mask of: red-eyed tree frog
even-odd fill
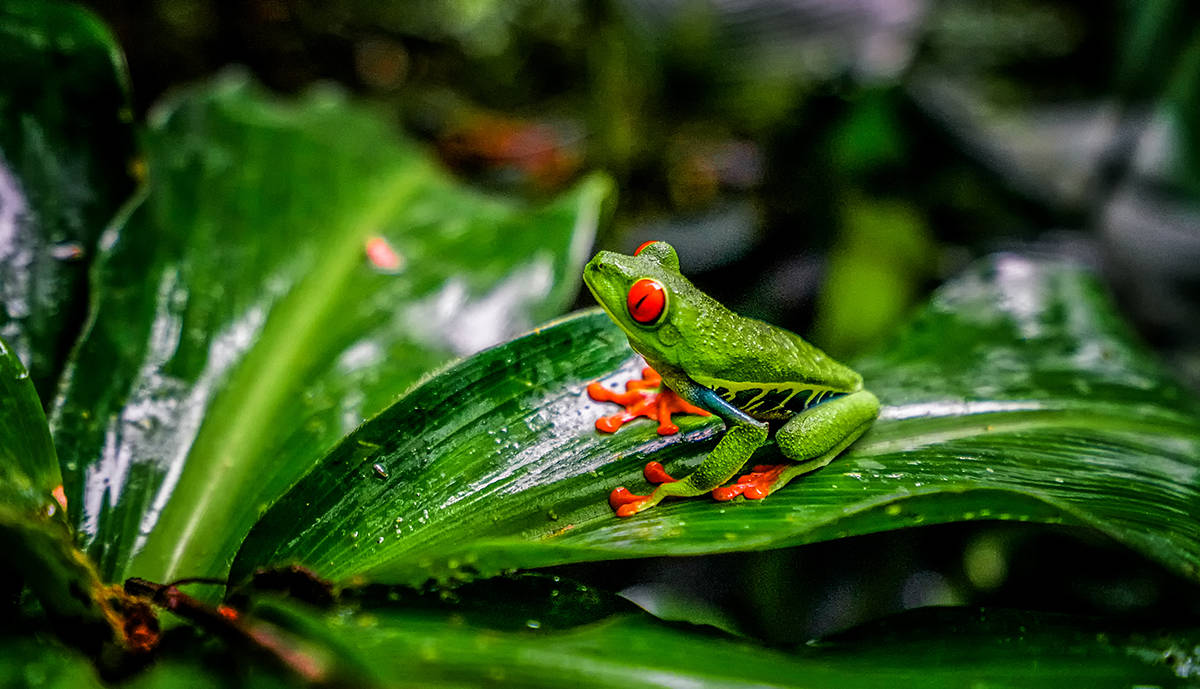
[[[669,389],[661,394],[676,393],[683,401],[651,400],[642,403],[659,407],[660,432],[674,432],[668,418],[671,411],[707,411],[723,419],[727,430],[717,445],[691,474],[675,480],[655,461],[645,468],[646,480],[659,485],[648,495],[635,495],[623,487],[613,490],[609,501],[619,516],[629,516],[650,508],[668,496],[689,497],[712,491],[716,500],[729,500],[741,495],[749,499],[762,499],[797,476],[824,467],[864,433],[878,415],[879,401],[864,386],[860,375],[787,330],[735,314],[699,290],[681,274],[675,249],[665,242],[645,242],[631,257],[602,250],[585,267],[583,280],[606,312],[626,334],[632,347],[653,369],[642,387],[655,384],[655,371]],[[773,428],[777,447],[791,462],[775,466],[758,466],[732,484],[724,486],[767,439]],[[590,389],[594,398],[623,401],[597,384]],[[617,417],[616,428],[634,414]],[[617,430],[605,424],[596,424],[603,430]]]

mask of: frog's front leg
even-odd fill
[[[653,481],[657,478],[663,481],[647,496],[634,495],[623,487],[614,489],[610,495],[610,503],[619,517],[627,517],[654,506],[664,498],[669,496],[686,497],[701,495],[718,487],[734,476],[759,446],[767,440],[768,425],[752,418],[723,399],[710,389],[688,380],[683,382],[675,381],[673,385],[677,393],[687,401],[714,413],[725,422],[727,430],[718,444],[692,473],[678,480],[672,479],[663,472],[651,472],[651,465],[647,465],[647,478]]]
[[[774,466],[755,466],[753,472],[738,478],[736,483],[714,490],[713,497],[718,500],[729,500],[740,495],[750,499],[760,499],[781,488],[795,477],[826,466],[867,430],[878,415],[879,401],[870,391],[862,390],[823,402],[796,415],[777,431],[775,436],[776,444],[784,455],[795,462]]]

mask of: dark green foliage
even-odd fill
[[[1170,687],[1196,684],[1200,633],[1189,615],[1200,569],[1200,401],[1128,328],[1093,269],[1028,251],[995,254],[964,269],[966,256],[1012,240],[1096,216],[1096,244],[1126,260],[1147,294],[1189,272],[1187,196],[1195,177],[1196,30],[1187,3],[1161,0],[1096,11],[1128,20],[1111,86],[1093,68],[1063,91],[1063,76],[1114,37],[1071,33],[1099,22],[1065,2],[932,3],[927,17],[890,17],[861,3],[689,3],[677,14],[661,3],[268,3],[152,2],[137,18],[171,27],[152,42],[175,58],[229,26],[275,26],[266,41],[296,58],[268,79],[296,86],[345,41],[371,107],[329,85],[277,97],[237,70],[175,92],[134,124],[121,51],[98,19],[66,2],[0,0],[0,563],[0,686],[758,687]],[[640,469],[651,458],[675,472],[698,463],[722,430],[714,418],[680,417],[681,435],[659,437],[649,421],[601,435],[593,422],[613,410],[586,397],[587,382],[624,383],[641,367],[616,327],[597,310],[565,316],[614,186],[587,167],[610,169],[626,200],[603,248],[674,232],[684,269],[732,305],[783,323],[816,304],[820,345],[873,352],[851,361],[885,406],[873,429],[832,465],[759,502],[676,501],[618,520],[605,500],[613,486],[644,487]],[[961,607],[910,611],[816,640],[753,629],[726,609],[711,615],[685,605],[693,585],[754,587],[745,597],[786,630],[786,595],[814,577],[747,553],[833,540],[847,547],[920,532],[909,527],[1004,522],[1098,540],[1149,574],[1112,584],[1113,605],[1171,590],[1175,623]],[[641,559],[725,553],[735,581],[668,581],[655,615],[563,572],[620,580]],[[1047,118],[1021,95],[1120,100],[1110,141],[1059,134],[1095,121],[1096,110]],[[497,187],[537,192],[536,202],[481,192],[444,171],[433,152]],[[491,113],[436,83],[450,73],[492,105],[525,113]],[[1140,109],[1158,106],[1177,156],[1154,158],[1154,121]],[[854,607],[861,592],[835,571],[824,605]],[[437,146],[401,136],[386,115],[397,114]],[[291,36],[338,35],[318,50],[296,50]],[[716,621],[743,636],[662,618]],[[349,8],[376,23],[367,29],[343,15]],[[913,314],[933,277],[943,285]],[[576,563],[554,574],[519,570]],[[752,462],[778,458],[769,445]]]
[[[41,0],[7,0],[0,4],[0,165],[0,307],[0,335],[27,365],[44,404],[48,406],[67,354],[77,335],[87,299],[86,272],[102,230],[133,189],[134,148],[123,58],[107,29],[94,17],[71,4]]]

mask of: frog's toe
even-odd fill
[[[600,432],[613,433],[620,429],[624,424],[641,417],[651,418],[658,421],[658,435],[671,435],[679,432],[679,428],[671,419],[671,415],[680,413],[710,416],[710,412],[689,403],[663,384],[661,376],[650,367],[645,367],[642,373],[643,379],[627,381],[625,392],[616,392],[605,387],[597,381],[587,385],[587,393],[594,401],[615,403],[624,407],[624,411],[596,420],[596,427]]]
[[[628,517],[634,515],[644,507],[648,507],[651,503],[652,495],[638,495],[631,493],[626,487],[617,487],[610,493],[609,500],[610,506],[614,509],[618,517]]]
[[[668,474],[661,463],[655,461],[651,461],[646,464],[643,471],[645,479],[649,482],[656,485],[666,483],[672,483],[678,480]]]
[[[772,491],[783,472],[793,465],[783,464],[779,465],[756,465],[751,473],[740,476],[735,483],[712,490],[713,498],[719,501],[728,501],[740,496],[753,500],[759,500],[765,498]]]

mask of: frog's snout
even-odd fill
[[[586,264],[583,271],[583,282],[595,295],[598,275],[600,269],[596,258]]]
[[[591,285],[594,279],[600,277],[606,272],[611,270],[612,266],[608,258],[611,252],[603,251],[598,253],[585,265],[583,273],[585,282]]]
[[[610,266],[613,262],[612,258],[618,255],[608,251],[599,251],[591,260],[587,265],[588,268],[598,269]]]

